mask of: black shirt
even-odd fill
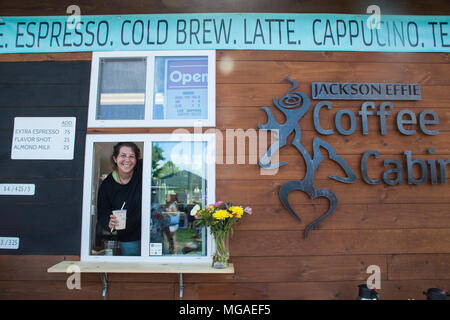
[[[127,209],[126,224],[126,228],[123,230],[117,230],[118,238],[119,241],[135,241],[141,239],[141,215],[142,193],[142,162],[138,160],[132,177],[128,183],[123,185],[115,181],[111,172],[102,183],[99,189],[97,202],[98,216],[98,222],[103,229],[110,231],[108,224],[113,210],[121,209],[124,202],[125,202],[124,209]]]

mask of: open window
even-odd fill
[[[209,134],[102,134],[100,135],[87,135],[84,186],[82,240],[81,259],[85,261],[129,261],[162,262],[210,262],[213,248],[213,240],[206,228],[196,225],[190,211],[196,203],[202,207],[215,201],[215,135]],[[99,189],[102,184],[122,187],[121,181],[115,181],[111,159],[113,148],[119,142],[132,142],[138,147],[142,160],[136,159],[133,176],[141,179],[132,184],[141,187],[133,195],[137,192],[141,194],[139,206],[139,216],[136,216],[135,200],[132,196],[117,200],[107,200],[111,203],[110,210],[127,210],[126,217],[128,231],[109,229],[102,215],[104,209],[99,204]],[[127,246],[138,239],[139,245],[137,254],[127,254]],[[140,163],[142,172],[138,175]],[[114,188],[111,193],[119,192]]]
[[[125,52],[94,52],[92,60],[88,123],[88,127],[170,127],[215,126],[215,50],[198,50],[196,51],[147,51]]]

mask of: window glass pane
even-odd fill
[[[142,152],[144,144],[140,142],[133,143],[127,142],[118,144],[117,142],[95,142],[94,147],[93,185],[91,194],[90,249],[90,255],[121,256],[140,256],[141,240],[141,218],[142,196]],[[121,225],[111,228],[110,221],[113,214],[122,218]],[[115,160],[111,159],[115,145],[118,152]],[[121,212],[112,212],[121,209]]]
[[[98,105],[96,119],[103,120],[109,120],[144,119],[145,113],[145,99],[146,77],[146,62],[145,58],[139,58],[137,59],[100,59],[100,72]]]
[[[190,216],[190,212],[194,205],[198,204],[203,208],[205,204],[207,186],[206,173],[206,142],[154,142],[152,146],[151,219],[150,244],[150,255],[154,256],[163,255],[206,256],[207,252],[206,243],[206,228],[194,226],[194,217]]]
[[[157,120],[168,119],[208,119],[208,57],[200,57],[155,57],[154,100],[153,119]]]

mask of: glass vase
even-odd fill
[[[214,237],[216,247],[215,252],[213,258],[213,265],[212,263],[213,268],[220,269],[227,268],[229,264],[229,236],[228,232],[224,231],[213,231],[212,233]]]

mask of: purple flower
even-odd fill
[[[221,201],[219,201],[215,203],[214,206],[216,207],[220,206],[225,202]]]
[[[244,212],[250,215],[252,215],[252,208],[247,206],[246,208],[245,206]]]

